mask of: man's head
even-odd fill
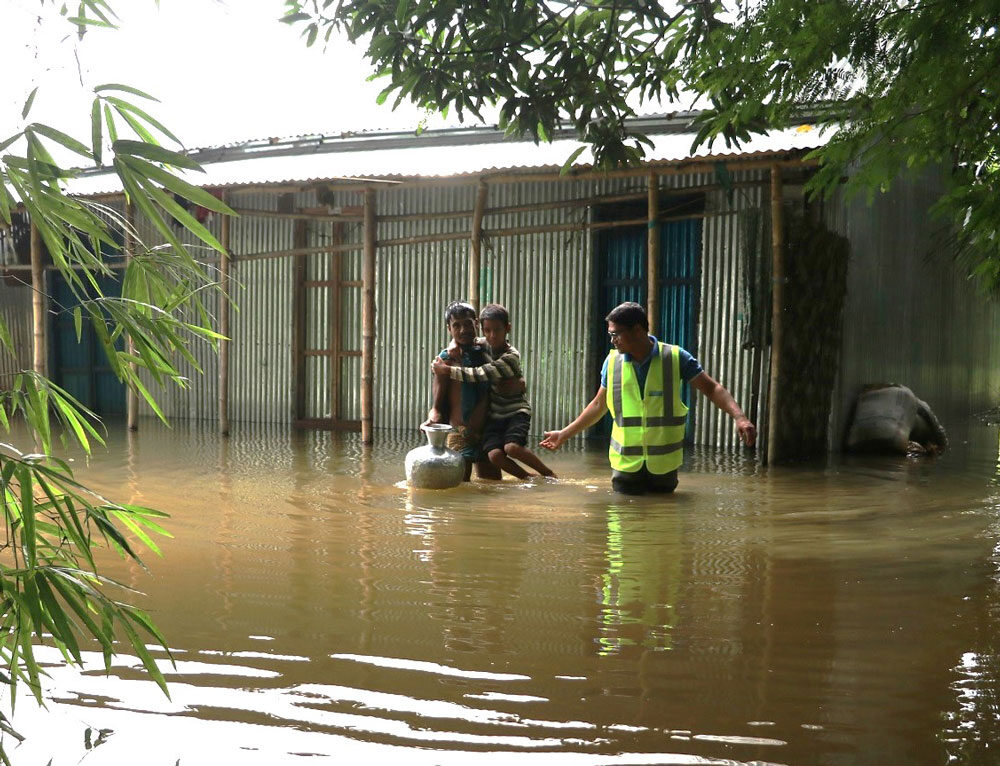
[[[489,304],[481,310],[479,317],[483,334],[492,349],[500,349],[505,347],[510,329],[509,315],[505,307],[499,304]]]
[[[477,327],[476,313],[474,307],[467,303],[461,302],[453,302],[446,307],[445,316],[446,324],[451,336],[459,345],[466,346],[473,344],[475,340]]]
[[[644,357],[648,350],[648,321],[646,313],[642,306],[633,302],[627,302],[619,305],[610,312],[606,318],[610,342],[619,353],[627,353],[634,356]]]

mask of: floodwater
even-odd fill
[[[108,556],[106,572],[145,592],[140,600],[166,634],[176,666],[160,651],[171,692],[168,700],[126,655],[105,676],[99,658],[84,672],[64,667],[49,649],[48,711],[37,711],[28,695],[18,697],[15,722],[28,739],[9,754],[19,764],[252,764],[359,763],[376,759],[408,764],[991,764],[1000,762],[1000,483],[996,427],[971,426],[939,460],[871,459],[767,471],[750,455],[695,451],[674,497],[625,498],[611,493],[605,454],[598,450],[566,451],[550,457],[560,481],[479,483],[448,491],[410,491],[401,483],[403,455],[422,438],[383,440],[366,454],[355,435],[248,430],[223,441],[205,427],[144,422],[138,436],[113,429],[112,448],[96,455],[79,475],[115,499],[160,507],[172,513],[162,558],[147,556],[149,571]]]

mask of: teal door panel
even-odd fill
[[[50,327],[50,353],[49,366],[54,382],[86,406],[102,417],[123,415],[125,411],[125,388],[112,371],[92,325],[85,311],[81,336],[78,341],[73,316],[73,309],[80,305],[80,301],[60,274],[52,274],[51,279],[51,292],[55,312]],[[120,283],[114,277],[100,277],[98,281],[104,294],[112,297],[120,295]],[[115,345],[120,351],[124,346],[120,341]]]
[[[697,327],[700,298],[701,219],[663,222],[660,227],[660,317],[657,323],[659,339],[682,347],[697,357]],[[602,230],[597,237],[596,278],[597,318],[594,343],[598,359],[603,359],[610,347],[603,318],[616,306],[623,302],[633,301],[645,306],[647,301],[647,263],[648,244],[646,227],[629,227],[618,229]],[[610,418],[607,417],[593,430],[592,435],[610,435]],[[690,406],[690,387],[685,383],[682,387],[682,399]],[[693,435],[693,416],[688,418],[686,437],[689,441]]]

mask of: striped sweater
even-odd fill
[[[490,383],[490,419],[504,419],[518,413],[531,413],[531,406],[525,393],[504,394],[499,391],[498,383],[503,380],[523,378],[519,351],[508,343],[507,349],[495,359],[489,360],[481,366],[471,367],[451,366],[449,373],[452,379],[467,383]],[[489,346],[481,338],[476,340],[488,357],[492,354]]]

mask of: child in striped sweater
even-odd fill
[[[514,459],[536,470],[540,475],[552,477],[554,473],[532,452],[526,447],[531,415],[531,406],[524,392],[504,394],[497,385],[502,380],[523,378],[519,352],[507,340],[511,328],[507,310],[499,304],[489,304],[480,311],[480,324],[493,360],[476,367],[464,367],[436,358],[432,366],[434,373],[457,381],[471,383],[490,383],[489,417],[484,431],[482,448],[494,465],[516,477],[524,479],[530,475]]]

